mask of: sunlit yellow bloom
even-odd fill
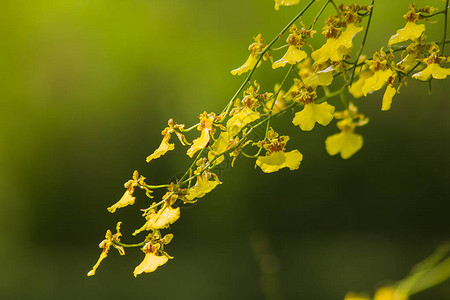
[[[277,171],[282,168],[289,168],[290,170],[294,170],[298,169],[303,158],[303,156],[298,150],[294,150],[289,152],[278,151],[265,156],[259,156],[256,163],[261,169],[264,173],[269,173]]]
[[[186,195],[186,199],[191,200],[191,201],[197,198],[200,198],[214,189],[217,185],[221,183],[218,179],[210,180],[204,176],[197,176],[197,180],[196,184],[189,189],[189,194]]]
[[[139,174],[136,170],[133,174],[133,179],[125,183],[124,186],[127,190],[126,191],[120,200],[110,207],[107,208],[109,212],[113,213],[119,208],[121,208],[129,205],[133,205],[135,201],[135,197],[133,197],[134,189],[134,188],[138,186],[142,189],[146,189],[146,193],[149,198],[153,198],[150,194],[152,191],[148,189],[145,185],[145,177],[141,176],[139,176]]]
[[[393,97],[396,93],[396,89],[392,84],[388,84],[388,85],[384,94],[382,102],[382,106],[381,110],[384,111],[386,111],[390,109],[391,108],[392,100]]]
[[[175,133],[182,144],[182,145],[189,144],[186,139],[184,135],[180,131],[184,131],[184,124],[176,124],[171,118],[168,122],[168,127],[165,128],[161,133],[164,137],[158,149],[157,149],[150,155],[146,159],[147,163],[154,159],[159,158],[167,152],[174,149],[174,144],[169,142],[172,133]]]
[[[328,38],[325,44],[319,49],[313,52],[311,56],[316,63],[316,64],[320,64],[325,63],[329,59],[336,62],[342,60],[345,55],[349,53],[352,49],[352,38],[364,28],[358,27],[351,23],[350,23],[345,31],[337,38]]]
[[[316,104],[313,102],[305,105],[302,111],[296,113],[294,118],[292,122],[293,124],[298,126],[304,131],[309,131],[313,129],[316,122],[324,126],[329,124],[333,118],[333,114],[335,110],[335,106],[329,105],[326,101],[320,104]]]
[[[331,84],[333,80],[333,67],[329,67],[323,70],[315,72],[303,79],[303,83],[308,86],[327,86]]]
[[[195,139],[192,143],[191,147],[187,151],[187,155],[192,158],[195,153],[200,150],[207,146],[210,139],[210,134],[215,132],[213,127],[216,116],[214,113],[207,114],[206,111],[199,116],[200,124],[197,126],[197,130],[201,131],[201,134],[199,138]]]
[[[260,114],[247,107],[244,107],[241,111],[235,114],[227,121],[227,126],[226,124],[228,134],[230,138],[232,138],[240,132],[240,130],[248,124],[260,118]]]
[[[296,46],[290,45],[287,51],[283,57],[279,60],[273,63],[272,68],[275,69],[280,67],[284,67],[287,64],[295,64],[301,61],[307,57],[307,56],[306,52],[297,48]]]
[[[358,98],[362,96],[363,96],[363,94],[362,89],[365,83],[366,79],[367,79],[372,76],[373,73],[370,71],[365,71],[361,73],[360,74],[358,80],[352,83],[352,84],[349,88],[349,92],[351,93],[354,98]]]
[[[382,88],[388,81],[391,76],[393,76],[393,72],[390,68],[385,70],[381,70],[375,71],[373,75],[365,80],[364,84],[361,90],[365,97],[368,93],[376,91]]]
[[[275,10],[279,10],[279,7],[282,6],[290,6],[298,4],[301,1],[299,0],[274,0],[275,2]]]
[[[163,265],[168,261],[168,257],[164,255],[155,255],[154,253],[150,252],[146,252],[145,255],[144,259],[141,263],[141,264],[136,267],[133,273],[135,277],[143,272],[148,273],[155,271],[158,267]]]
[[[414,41],[418,39],[425,30],[425,25],[423,24],[417,24],[414,22],[407,22],[406,26],[404,28],[397,30],[397,33],[390,38],[388,42],[389,46],[390,45],[402,42],[407,40],[411,40]]]
[[[346,294],[344,300],[370,300],[370,298],[368,296],[360,295],[357,294],[352,292],[350,292]]]
[[[335,155],[340,153],[342,158],[346,159],[350,157],[359,150],[360,150],[363,144],[363,139],[361,135],[348,131],[342,131],[339,133],[335,134],[328,137],[325,142],[326,144],[326,148],[327,152],[331,155]]]
[[[398,291],[391,287],[383,287],[378,289],[375,293],[374,300],[407,300],[408,296],[402,292]]]
[[[419,72],[412,75],[413,78],[423,81],[429,80],[431,76],[435,79],[444,79],[448,76],[450,75],[450,69],[443,68],[437,63],[432,63],[427,65],[427,67],[423,70]]]
[[[110,248],[112,246],[118,250],[120,255],[125,255],[125,252],[123,247],[118,245],[113,242],[119,242],[120,240],[120,236],[122,235],[120,232],[120,228],[121,222],[118,222],[116,226],[116,234],[112,235],[112,232],[108,229],[105,236],[105,240],[104,240],[99,244],[99,248],[102,248],[102,252],[98,260],[91,270],[88,272],[87,276],[91,276],[96,274],[95,273],[98,267],[102,261],[106,258]]]
[[[232,139],[230,139],[230,134],[227,132],[222,132],[219,136],[218,138],[211,147],[211,149],[208,153],[208,160],[211,161],[217,156],[227,150],[229,145],[230,145],[230,141],[232,141]],[[224,155],[219,156],[214,162],[217,165],[221,163],[224,159]]]
[[[249,46],[249,50],[252,52],[244,64],[240,67],[236,69],[231,71],[232,76],[233,75],[240,75],[251,70],[256,66],[260,53],[261,52],[265,49],[266,45],[264,40],[261,34],[258,35],[258,36],[254,38],[255,42]],[[264,60],[271,59],[271,57],[269,53],[265,53],[263,57],[261,58]],[[258,63],[257,67],[259,67],[260,63]]]

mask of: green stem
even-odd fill
[[[313,29],[318,19],[321,15],[330,2],[330,0],[328,0],[318,13],[313,20],[313,21],[310,27],[309,28],[309,29]]]
[[[352,73],[349,85],[351,86],[353,82],[356,69],[356,65],[358,64],[359,59],[361,55],[366,42],[367,37],[372,17],[374,6],[374,4],[375,0],[372,0],[371,5],[370,11],[369,13],[369,17],[367,25],[363,39],[359,52],[354,63],[354,67]]]
[[[147,188],[151,189],[166,188],[170,186],[167,184],[163,185],[145,185]]]
[[[444,22],[444,33],[442,41],[441,52],[441,54],[444,54],[444,50],[446,42],[447,30],[448,16],[448,12],[449,0],[446,0],[446,5],[444,15],[445,13]]]
[[[112,243],[113,243],[120,246],[127,248],[138,247],[144,246],[145,245],[145,241],[137,244],[127,244],[116,241],[113,240]]]

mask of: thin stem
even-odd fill
[[[309,28],[309,29],[313,29],[318,19],[321,15],[330,2],[330,0],[328,0],[318,13],[315,17],[310,27]]]
[[[243,90],[246,85],[250,80],[253,74],[264,55],[272,46],[275,42],[281,38],[284,34],[291,26],[294,22],[298,20],[316,0],[311,0],[289,23],[283,28],[277,36],[275,36],[265,49],[261,52],[255,65],[245,79],[239,88],[229,102],[224,111],[226,115],[227,114],[228,114],[234,101]]]
[[[170,186],[167,184],[163,185],[145,185],[147,188],[151,189],[166,188]]]
[[[144,246],[145,245],[145,241],[137,244],[127,244],[112,240],[112,244],[113,243],[120,246],[127,248],[138,247]]]
[[[188,128],[183,130],[182,132],[188,132],[196,128],[200,123],[198,123]]]
[[[448,14],[449,0],[446,0],[446,5],[444,15],[445,13],[444,22],[444,34],[443,36],[441,50],[441,55],[442,53],[443,55],[446,42],[447,30]]]
[[[361,55],[366,42],[367,37],[372,17],[374,6],[374,4],[375,0],[372,0],[371,6],[369,14],[369,17],[367,25],[363,39],[359,52],[354,63],[354,67],[352,73],[349,85],[351,86],[353,82],[356,69],[356,65],[358,64],[359,59]]]

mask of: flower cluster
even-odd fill
[[[363,138],[355,129],[367,124],[369,119],[359,112],[357,106],[358,98],[374,93],[387,85],[382,101],[382,110],[390,110],[392,103],[392,98],[408,80],[428,81],[432,79],[443,79],[450,75],[450,70],[443,66],[449,59],[441,53],[446,41],[440,46],[434,42],[427,42],[425,35],[425,25],[417,22],[426,22],[436,10],[430,7],[418,8],[412,4],[404,17],[407,24],[387,41],[388,47],[375,52],[369,60],[362,54],[374,7],[356,4],[335,6],[333,1],[327,1],[309,28],[297,20],[317,1],[312,0],[268,45],[259,33],[249,48],[250,54],[244,65],[230,72],[234,75],[249,73],[243,84],[221,113],[204,112],[199,115],[199,122],[188,128],[170,119],[162,132],[163,137],[159,147],[146,158],[149,163],[164,156],[176,146],[170,142],[172,134],[176,135],[188,158],[193,161],[182,177],[162,185],[151,185],[146,183],[146,179],[135,170],[131,180],[125,183],[126,190],[122,198],[108,209],[111,213],[135,203],[134,191],[137,186],[144,191],[148,198],[153,199],[155,190],[163,189],[160,201],[151,203],[143,212],[144,223],[133,235],[145,234],[142,243],[130,245],[120,242],[120,222],[114,235],[108,230],[105,239],[100,245],[102,252],[100,258],[88,275],[93,275],[101,261],[106,257],[111,245],[124,255],[124,247],[140,247],[145,254],[144,261],[133,270],[135,276],[145,272],[152,272],[172,258],[163,248],[174,238],[172,234],[163,235],[162,231],[166,230],[180,218],[180,205],[196,202],[222,184],[219,172],[225,161],[230,161],[232,167],[239,158],[251,158],[263,173],[277,172],[282,169],[298,170],[304,156],[298,149],[286,150],[290,136],[279,135],[271,125],[271,120],[282,115],[287,115],[300,132],[308,132],[329,125],[335,120],[339,132],[324,138],[324,149],[331,155],[339,154],[344,159],[348,159],[363,147]],[[271,60],[273,69],[286,69],[283,80],[272,89],[273,85],[264,91],[258,83],[249,79],[261,62]],[[325,42],[313,47],[322,37],[316,38],[314,26],[328,4],[334,4],[336,14],[325,18],[322,33]],[[299,0],[275,0],[275,8],[298,4]],[[354,52],[354,38],[364,31],[359,53]],[[275,49],[271,48],[289,30],[285,45]],[[277,51],[287,47],[287,51],[276,62]],[[346,299],[364,299],[359,296],[349,295]],[[354,101],[347,101],[347,95],[353,95]],[[257,129],[263,129],[261,134],[257,135]],[[340,84],[339,88],[331,88]],[[398,43],[404,43],[395,48]]]

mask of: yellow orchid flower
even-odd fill
[[[190,188],[189,187],[188,193],[186,196],[186,200],[192,201],[195,199],[203,197],[206,193],[208,193],[214,189],[217,185],[221,183],[218,179],[214,173],[214,180],[208,180],[210,179],[207,175],[203,174],[204,175],[197,176],[197,180],[195,185]]]
[[[313,103],[305,104],[303,110],[296,113],[294,118],[292,122],[295,125],[300,127],[304,131],[311,131],[314,127],[316,122],[324,126],[329,124],[333,118],[333,114],[335,110],[335,107],[325,102],[318,104]]]
[[[397,30],[396,34],[390,37],[388,44],[391,45],[405,41],[409,40],[414,41],[418,39],[422,34],[425,30],[425,25],[423,24],[417,24],[414,22],[407,22],[404,28]]]
[[[390,83],[387,87],[382,100],[382,106],[381,110],[383,111],[387,111],[391,108],[392,100],[393,96],[397,93],[397,89]]]
[[[169,143],[170,138],[172,133],[175,133],[182,144],[183,145],[189,144],[186,139],[184,135],[180,131],[184,131],[184,124],[176,124],[171,118],[168,122],[169,126],[164,129],[161,133],[164,137],[159,147],[150,155],[146,159],[147,163],[154,159],[159,158],[167,152],[173,150],[175,145],[173,143]]]
[[[367,79],[373,75],[373,72],[371,71],[365,71],[361,73],[360,74],[358,80],[352,83],[352,84],[348,89],[354,98],[359,98],[364,95],[363,94],[362,89],[365,83],[366,79]]]
[[[135,201],[135,197],[134,196],[133,198],[134,188],[138,186],[142,189],[146,190],[146,194],[149,198],[153,197],[149,194],[153,192],[145,186],[145,177],[139,175],[138,171],[134,171],[133,175],[133,179],[125,183],[124,186],[127,190],[126,191],[120,200],[110,207],[106,208],[109,212],[113,213],[119,208],[121,208],[129,205],[133,205]]]
[[[266,44],[261,34],[258,35],[258,36],[254,38],[255,42],[248,47],[251,52],[248,58],[244,64],[240,67],[236,69],[231,71],[232,76],[233,75],[240,75],[247,72],[251,70],[255,67],[258,60],[259,54],[261,52],[266,48]],[[265,53],[263,57],[263,60],[271,59],[271,57],[269,53]],[[257,67],[259,67],[260,63],[258,63]]]
[[[244,127],[248,124],[260,118],[260,114],[247,107],[244,107],[239,113],[235,114],[227,121],[227,126],[226,124],[228,134],[231,138],[237,135],[241,130]]]
[[[217,156],[227,150],[230,145],[230,142],[233,141],[233,140],[228,132],[222,132],[214,143],[211,147],[211,149],[208,153],[208,160],[211,161]],[[224,161],[224,155],[219,156],[213,163],[217,165]]]
[[[326,69],[320,71],[314,72],[310,75],[304,78],[302,78],[304,84],[308,86],[327,86],[331,84],[333,80],[333,67],[331,66],[327,68],[324,68]]]
[[[217,116],[213,113],[208,114],[205,112],[199,116],[200,123],[197,127],[197,130],[201,131],[201,134],[199,138],[195,139],[192,143],[191,147],[187,151],[187,155],[192,158],[195,153],[200,150],[204,148],[208,145],[210,139],[210,135],[214,133],[214,121]]]
[[[279,60],[272,64],[272,68],[275,69],[280,67],[284,67],[287,63],[293,65],[298,63],[306,58],[307,58],[307,53],[300,49],[304,45],[310,45],[304,40],[303,36],[308,37],[313,37],[316,31],[311,29],[307,30],[303,25],[303,23],[300,23],[303,27],[299,30],[295,24],[291,25],[290,30],[290,34],[286,40],[289,45],[288,49],[283,57]]]
[[[164,265],[168,260],[173,258],[163,251],[160,251],[161,243],[152,244],[150,241],[143,246],[142,250],[145,254],[144,260],[136,267],[133,273],[136,278],[138,274],[154,272],[159,266]]]
[[[279,10],[279,7],[282,6],[290,6],[298,4],[301,1],[299,0],[274,0],[275,2],[275,10]]]
[[[296,64],[301,61],[307,57],[307,53],[304,51],[297,48],[296,46],[290,45],[287,51],[283,57],[279,60],[273,63],[272,68],[275,69],[280,67],[284,67],[287,64]]]
[[[160,208],[158,212],[153,209],[148,212],[145,217],[147,221],[142,227],[134,232],[133,235],[136,235],[145,230],[151,230],[162,229],[166,228],[171,224],[178,220],[180,216],[180,207],[174,208],[166,203]],[[162,197],[164,198],[167,196],[165,195]]]
[[[443,62],[446,61],[446,58],[442,56],[437,56],[437,54],[436,53],[432,53],[429,57],[424,60],[424,61],[427,65],[427,67],[423,70],[412,75],[413,78],[423,81],[427,81],[431,77],[435,79],[444,79],[448,76],[450,75],[450,69],[443,68],[439,65]]]
[[[104,240],[99,244],[99,248],[102,248],[102,252],[98,260],[91,270],[87,273],[87,276],[91,276],[95,275],[97,269],[102,261],[106,258],[110,248],[112,246],[118,250],[120,255],[125,255],[125,252],[123,247],[114,243],[120,241],[120,236],[122,235],[120,232],[120,228],[121,222],[118,222],[116,226],[116,234],[112,235],[112,232],[108,229],[105,236],[105,240]]]
[[[390,77],[394,74],[392,70],[391,69],[387,69],[385,70],[381,70],[374,72],[372,76],[366,79],[363,86],[361,90],[364,96],[365,96],[369,93],[376,91],[380,89],[388,82]]]

